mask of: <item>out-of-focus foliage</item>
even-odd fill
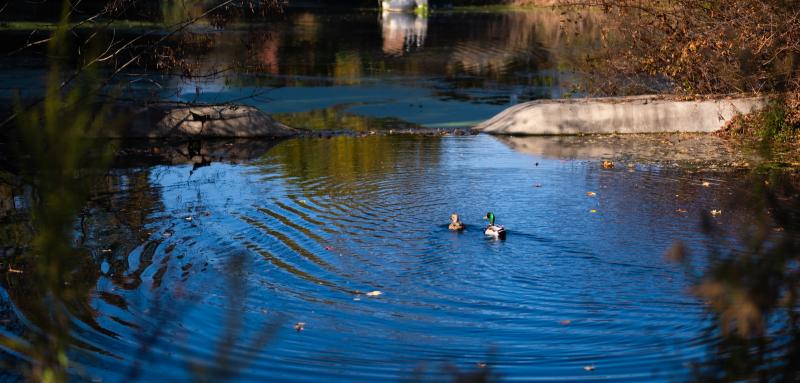
[[[91,186],[102,176],[111,157],[110,147],[93,139],[100,130],[113,128],[109,115],[110,104],[98,107],[94,105],[100,80],[91,66],[76,75],[62,65],[62,60],[70,55],[66,43],[70,37],[68,24],[69,2],[65,1],[60,23],[52,33],[47,54],[52,58],[47,76],[45,96],[41,103],[25,108],[18,101],[16,121],[20,141],[19,156],[23,172],[29,179],[34,195],[30,210],[33,236],[27,254],[17,260],[22,272],[9,278],[24,278],[32,282],[31,303],[26,315],[36,329],[24,340],[9,336],[0,338],[4,346],[26,356],[31,362],[30,379],[45,382],[65,381],[70,367],[66,351],[70,343],[68,302],[82,301],[85,289],[76,287],[81,285],[81,276],[75,272],[86,259],[85,254],[73,247],[72,230],[75,218],[87,199]]]
[[[796,176],[777,173],[769,177],[753,176],[757,190],[752,201],[748,200],[754,219],[741,229],[740,240],[734,243],[725,240],[724,232],[713,223],[709,216],[704,217],[704,227],[709,238],[708,265],[701,270],[696,269],[686,250],[678,244],[667,255],[683,264],[696,280],[692,292],[706,303],[715,324],[709,331],[715,340],[708,359],[695,365],[694,376],[696,381],[755,381],[794,382],[800,378],[800,263],[800,193],[798,193]],[[785,177],[796,177],[787,181]]]

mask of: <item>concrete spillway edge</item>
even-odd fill
[[[473,128],[474,131],[502,135],[557,135],[607,133],[654,133],[677,132],[716,132],[737,115],[750,113],[766,107],[767,99],[763,97],[724,98],[689,101],[671,99],[655,96],[637,96],[633,97],[596,98],[556,100],[537,100],[513,106]]]

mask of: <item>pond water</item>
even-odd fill
[[[471,127],[515,103],[539,98],[559,98],[570,91],[575,70],[581,69],[582,57],[600,44],[599,15],[587,13],[579,25],[562,28],[563,16],[549,8],[530,12],[435,12],[428,16],[391,12],[379,13],[369,10],[353,13],[325,13],[293,11],[266,25],[234,27],[220,33],[203,33],[214,41],[214,48],[197,56],[198,67],[208,72],[231,67],[233,57],[246,48],[241,41],[248,41],[253,52],[234,73],[197,81],[182,81],[175,92],[179,100],[217,102],[247,97],[249,103],[276,115],[277,119],[296,127],[319,129],[332,128],[358,130],[422,126],[432,128]]]
[[[346,136],[267,143],[242,158],[197,166],[174,159],[154,165],[130,163],[118,169],[86,209],[79,238],[92,255],[85,282],[90,298],[75,312],[73,357],[81,373],[105,381],[187,379],[216,361],[237,368],[236,380],[259,381],[449,379],[455,372],[480,370],[483,364],[504,381],[556,380],[672,381],[687,377],[688,363],[701,359],[710,345],[703,304],[685,293],[688,283],[680,267],[664,259],[664,253],[677,238],[702,251],[705,238],[699,228],[701,211],[722,209],[725,213],[712,219],[720,226],[737,225],[737,208],[729,205],[734,190],[746,190],[735,172],[700,171],[689,162],[636,162],[625,153],[573,139],[538,138],[520,139],[511,146],[493,137]],[[492,211],[509,232],[505,242],[484,237],[485,212]],[[23,318],[26,292],[12,283],[7,293]],[[447,230],[448,215],[459,212],[468,228],[462,234]],[[598,158],[615,158],[616,168],[603,169]],[[569,153],[552,154],[548,147],[572,147]]]
[[[402,136],[378,134],[361,137],[302,138],[278,142],[251,141],[165,144],[121,151],[105,183],[98,186],[75,226],[76,243],[89,252],[80,273],[87,300],[69,303],[73,322],[71,358],[76,378],[109,381],[171,381],[232,376],[241,381],[348,381],[447,380],[461,373],[488,371],[501,380],[673,381],[687,378],[691,362],[702,359],[712,345],[704,304],[686,294],[689,282],[682,270],[663,256],[676,239],[701,254],[707,241],[700,228],[701,213],[720,209],[711,224],[731,228],[748,219],[732,201],[750,188],[735,169],[755,160],[709,136],[498,138],[486,136]],[[292,10],[270,22],[233,25],[224,30],[200,26],[187,38],[205,41],[204,49],[189,50],[195,66],[219,75],[191,80],[163,73],[126,77],[131,92],[169,100],[246,103],[260,107],[290,125],[302,128],[367,131],[399,127],[466,128],[516,102],[567,95],[583,55],[598,44],[598,20],[590,13],[572,27],[583,33],[562,33],[559,14],[553,11],[472,13],[438,12],[427,17],[360,11],[352,13]],[[31,189],[0,177],[0,224],[3,239],[16,238],[12,246],[26,247]],[[21,334],[33,328],[25,316],[37,293],[20,274],[7,274],[1,309],[5,333]],[[37,70],[3,61],[4,94],[18,88],[39,89]],[[509,230],[506,241],[491,240],[481,233],[488,210]],[[468,228],[462,234],[447,230],[448,216],[459,212]],[[601,159],[614,159],[616,167],[603,170]],[[221,364],[236,371],[213,369]]]
[[[167,64],[142,59],[142,64],[117,77],[117,82],[125,88],[124,97],[215,103],[230,102],[250,104],[275,115],[278,120],[297,128],[368,130],[423,127],[434,128],[471,127],[515,103],[533,99],[558,98],[570,93],[577,81],[575,73],[588,69],[584,57],[599,46],[602,15],[587,12],[578,24],[562,24],[563,17],[559,12],[544,8],[525,12],[474,12],[436,11],[427,16],[401,13],[381,13],[375,10],[315,10],[289,9],[284,13],[246,22],[233,23],[222,29],[200,24],[169,40],[167,44],[181,53],[174,58],[181,63],[175,68],[154,70]],[[0,60],[2,83],[0,97],[9,99],[17,90],[24,96],[35,96],[43,88],[44,52],[24,51]],[[124,41],[142,32],[140,22],[117,23],[107,37]],[[5,28],[0,22],[0,35],[9,41],[27,41],[32,31],[14,29],[13,23]],[[11,43],[8,52],[14,52],[15,46]]]

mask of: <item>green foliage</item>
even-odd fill
[[[778,100],[774,100],[761,112],[757,122],[758,124],[758,133],[761,138],[766,140],[784,142],[788,141],[794,137],[797,127],[789,123],[788,113],[786,104]]]
[[[29,377],[33,380],[48,382],[62,382],[67,380],[70,319],[67,310],[68,302],[83,301],[86,289],[73,288],[81,283],[74,272],[81,264],[85,255],[73,247],[72,228],[78,213],[88,198],[91,187],[104,175],[111,158],[112,147],[96,138],[102,130],[113,128],[109,118],[111,103],[94,107],[102,83],[92,65],[68,72],[62,61],[78,56],[80,62],[80,53],[69,51],[70,26],[68,22],[69,1],[65,0],[60,22],[51,34],[48,49],[50,59],[44,99],[39,103],[24,108],[20,100],[15,101],[16,121],[20,141],[19,152],[23,171],[36,192],[30,214],[34,233],[25,265],[25,276],[32,287],[27,318],[40,329],[29,342],[3,337],[2,344],[30,358],[32,365]]]

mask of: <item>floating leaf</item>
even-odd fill
[[[722,214],[722,210],[720,210],[712,209],[710,212],[711,215],[714,216],[720,215]]]
[[[590,191],[586,193],[587,196],[592,197],[596,196],[596,193],[591,191]]]
[[[570,325],[572,323],[571,320],[563,320],[558,323],[561,325]]]
[[[376,297],[384,294],[380,291],[375,290],[377,291],[368,292],[366,295],[370,297]]]

